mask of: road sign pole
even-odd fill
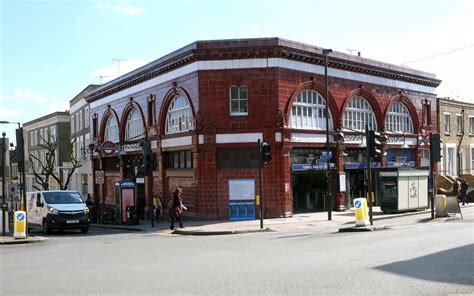
[[[263,229],[263,181],[262,172],[263,168],[262,151],[262,147],[260,139],[258,139],[259,160],[258,168],[259,182],[259,201],[260,207],[259,205],[260,217],[260,228]]]
[[[369,216],[370,224],[373,225],[372,201],[372,179],[371,160],[370,143],[368,125],[366,125],[366,137],[367,165],[368,173],[367,180],[368,178],[367,188],[369,208]]]

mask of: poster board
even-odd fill
[[[229,200],[255,200],[255,180],[253,179],[233,179],[229,180]]]

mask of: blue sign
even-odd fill
[[[345,169],[365,169],[367,168],[367,164],[365,162],[363,163],[345,163]],[[372,162],[371,164],[371,168],[380,168],[380,162]]]
[[[16,217],[17,220],[20,221],[24,220],[25,218],[25,217],[24,213],[18,213]]]
[[[354,205],[356,208],[360,208],[361,206],[361,201],[357,200],[358,201],[355,201]]]
[[[319,170],[325,170],[327,169],[327,165],[325,161],[324,163],[318,164],[294,164],[291,166],[291,170],[294,171],[300,171]],[[330,169],[335,169],[335,165],[334,163],[330,163]]]
[[[321,160],[327,160],[332,158],[332,154],[327,155],[329,154],[322,154],[320,157]]]
[[[408,161],[406,162],[387,162],[387,167],[415,167],[415,161]]]

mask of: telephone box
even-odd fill
[[[116,211],[116,218],[117,224],[125,224],[127,221],[127,207],[132,207],[136,206],[136,184],[131,180],[123,179],[125,180],[120,180],[115,183]]]

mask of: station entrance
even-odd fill
[[[326,175],[326,165],[325,161],[317,161],[322,159],[321,155],[326,151],[323,149],[313,149],[297,148],[292,150],[290,154],[291,168],[291,183],[293,202],[293,213],[317,212],[327,210],[327,198],[329,190],[328,181]],[[334,164],[332,164],[330,168],[334,169]]]
[[[307,171],[303,172],[296,172],[292,173],[291,178],[293,197],[293,213],[317,212],[326,210],[326,203],[328,191],[328,184],[325,172],[321,171]]]

